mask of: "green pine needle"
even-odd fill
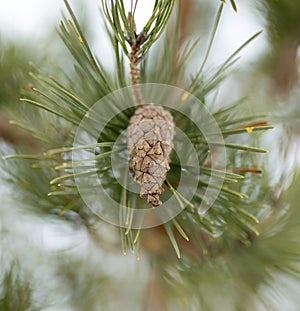
[[[176,254],[179,260],[181,257],[181,256],[180,252],[179,247],[176,240],[170,225],[167,223],[165,223],[164,226],[166,230],[166,232],[174,249]]]
[[[231,5],[235,12],[239,11],[238,10],[237,5],[234,0],[230,0]]]
[[[208,59],[211,51],[216,34],[221,18],[222,13],[224,5],[224,2],[221,2],[219,9],[216,16],[215,21],[209,43],[205,56],[199,71],[198,72],[194,80],[194,83],[190,86],[189,91],[192,92],[193,92],[196,82],[201,76]]]
[[[134,28],[135,24],[134,17],[134,12],[125,12],[123,1],[118,1],[115,3],[108,0],[102,0],[102,6],[106,19],[110,25],[115,38],[123,49],[126,55],[129,55],[128,45],[128,41],[135,42],[137,34],[135,32]],[[144,56],[153,44],[161,35],[165,28],[175,5],[175,0],[166,0],[164,1],[156,1],[154,5],[153,11],[148,21],[143,28],[142,32],[145,36],[146,40],[142,48]]]

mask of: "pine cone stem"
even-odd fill
[[[131,52],[128,56],[130,61],[130,71],[133,88],[135,97],[137,101],[138,106],[142,107],[143,105],[144,107],[144,101],[142,93],[140,86],[140,73],[139,64],[142,60],[143,55],[142,46],[144,44],[148,37],[144,32],[141,32],[138,36],[135,32],[135,38],[134,40],[130,39],[128,39],[128,43],[130,44],[131,48]]]
[[[144,101],[141,89],[139,85],[140,83],[140,71],[138,67],[138,64],[139,60],[136,56],[136,54],[134,50],[133,50],[129,57],[130,59],[130,69],[131,79],[133,87],[134,94],[137,101],[138,106],[140,106],[140,107],[144,105]]]

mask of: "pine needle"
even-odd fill
[[[176,254],[179,259],[181,258],[180,251],[178,245],[171,228],[170,224],[166,223],[165,222],[164,226],[166,230],[168,236],[174,249]]]

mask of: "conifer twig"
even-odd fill
[[[135,97],[139,106],[143,106],[144,105],[144,101],[140,86],[139,87],[140,81],[140,71],[139,67],[138,67],[142,59],[142,51],[141,47],[143,43],[147,40],[147,35],[143,32],[138,35],[135,34],[136,38],[136,40],[132,40],[131,38],[127,38],[127,40],[131,47],[131,52],[128,57],[129,57],[130,63],[130,70],[132,83]]]
[[[114,2],[107,0],[102,0],[102,3],[104,14],[114,33],[115,39],[119,42],[130,61],[130,70],[132,83],[135,97],[139,106],[143,106],[144,102],[141,90],[139,86],[140,80],[140,71],[138,67],[144,56],[152,45],[159,37],[165,28],[173,9],[176,0],[156,1],[154,5],[152,15],[139,34],[137,32],[134,17],[138,1],[137,0],[133,6],[133,2],[131,2],[131,10],[126,17],[124,2],[122,0]],[[131,51],[128,50],[128,44],[130,45]]]

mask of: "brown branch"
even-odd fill
[[[142,93],[140,86],[140,71],[138,67],[139,63],[141,60],[141,51],[139,47],[133,45],[132,50],[132,51],[129,56],[130,64],[130,71],[134,94],[136,99],[139,106],[143,106],[144,105],[144,101]]]
[[[128,56],[130,61],[130,71],[134,94],[137,101],[138,106],[142,107],[144,105],[144,101],[140,85],[140,74],[139,65],[142,60],[143,55],[142,46],[146,41],[148,38],[147,34],[143,32],[137,35],[136,32],[136,25],[134,28],[134,38],[130,37],[128,33],[127,41],[131,47],[131,52]],[[128,21],[130,21],[131,13],[129,13],[128,16]]]

